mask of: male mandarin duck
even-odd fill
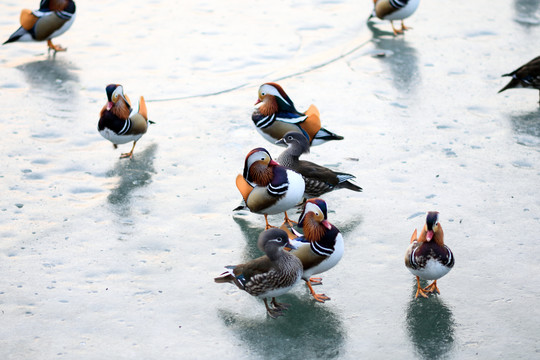
[[[276,302],[276,297],[286,293],[298,282],[302,274],[302,264],[297,257],[284,250],[285,246],[292,246],[289,242],[288,236],[286,232],[280,229],[272,228],[261,233],[258,240],[258,247],[267,254],[244,264],[231,266],[227,266],[227,271],[214,279],[215,283],[231,283],[250,294],[263,299],[268,315],[273,318],[283,315],[283,310],[289,309],[290,304],[280,303]],[[268,305],[267,298],[272,298],[271,302],[272,308]]]
[[[282,138],[288,131],[295,131],[303,133],[309,140],[310,145],[315,146],[331,140],[342,140],[343,137],[335,134],[321,127],[321,123],[318,109],[312,104],[305,113],[297,111],[292,101],[282,88],[281,86],[275,83],[266,83],[260,86],[258,93],[258,99],[255,105],[256,106],[252,115],[252,120],[263,137],[273,143]]]
[[[268,151],[263,148],[255,148],[247,154],[244,166],[243,175],[238,175],[236,179],[236,185],[243,197],[245,204],[250,211],[255,213],[264,214],[266,223],[266,229],[271,227],[268,222],[267,215],[285,213],[285,222],[291,222],[287,215],[286,211],[301,203],[305,188],[305,184],[302,176],[295,172],[280,165],[272,159]]]
[[[368,20],[374,17],[384,20],[389,20],[395,35],[402,33],[410,28],[405,26],[403,20],[411,15],[415,12],[419,5],[420,0],[374,0],[374,8],[372,13]],[[401,20],[401,30],[397,29],[394,27],[393,20]]]
[[[342,257],[344,252],[344,245],[343,238],[339,230],[327,220],[327,206],[325,201],[317,198],[307,200],[304,206],[298,222],[298,226],[303,229],[303,235],[289,241],[295,248],[290,251],[301,260],[303,267],[303,273],[302,278],[305,282],[315,300],[319,302],[324,302],[331,299],[324,294],[317,294],[313,289],[312,284],[317,285],[322,283],[321,278],[311,278],[312,275],[323,273],[336,265]]]
[[[26,9],[21,10],[20,21],[21,27],[10,36],[10,38],[3,44],[19,41],[42,41],[46,40],[48,45],[49,50],[58,51],[64,51],[67,50],[59,45],[52,44],[51,39],[59,36],[66,32],[71,26],[75,18],[76,7],[74,1],[70,0],[42,0],[39,9],[33,11]]]
[[[121,158],[127,157],[132,158],[134,149],[137,142],[146,132],[148,127],[148,123],[154,123],[148,120],[146,106],[143,96],[140,97],[138,112],[132,111],[130,99],[124,94],[122,86],[117,84],[111,84],[106,87],[106,92],[108,100],[107,104],[103,107],[100,113],[100,119],[98,123],[98,131],[103,137],[112,142],[115,148],[120,144],[124,144],[133,141],[133,146],[130,152],[122,154]]]
[[[276,143],[286,145],[287,149],[280,154],[276,161],[281,165],[287,167],[301,174],[305,182],[305,195],[307,198],[314,197],[318,197],[325,193],[329,192],[336,189],[344,188],[355,191],[361,192],[362,188],[348,181],[354,179],[354,175],[341,172],[336,172],[330,169],[308,161],[303,160],[299,160],[300,154],[309,153],[310,148],[307,138],[300,133],[296,132],[289,132]]]
[[[439,222],[439,213],[435,211],[427,212],[426,223],[417,239],[417,230],[415,229],[412,235],[410,243],[405,255],[405,264],[407,268],[412,274],[416,276],[417,286],[416,298],[420,296],[427,298],[428,294],[434,292],[440,294],[437,284],[437,280],[445,275],[451,270],[454,265],[455,260],[452,252],[444,243],[444,235],[443,230]],[[424,288],[420,287],[420,279],[427,280],[434,280],[432,284]]]
[[[499,93],[512,88],[529,88],[536,89],[540,90],[540,56],[539,56],[510,73],[502,75],[503,77],[507,76],[511,76],[512,78],[508,84],[503,88],[499,92]]]

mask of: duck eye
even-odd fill
[[[265,96],[267,94],[265,92],[261,92],[261,96]]]

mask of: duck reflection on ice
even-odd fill
[[[255,318],[243,316],[241,310],[233,311],[218,309],[218,315],[234,337],[239,339],[262,358],[275,359],[327,359],[340,358],[343,354],[343,348],[346,336],[343,321],[329,306],[322,306],[306,298],[300,299],[292,294],[282,296],[282,300],[292,305],[286,315],[278,319],[272,319],[260,316]]]
[[[455,337],[455,321],[451,309],[441,300],[440,296],[433,295],[426,299],[422,298],[415,299],[414,295],[416,291],[416,281],[414,281],[413,291],[407,309],[405,326],[414,348],[419,356],[423,359],[436,359],[445,358],[454,347]]]
[[[157,149],[157,144],[151,144],[144,150],[138,153],[131,159],[119,159],[116,163],[115,167],[107,173],[107,177],[119,176],[120,178],[118,185],[112,189],[107,199],[109,203],[115,207],[115,210],[119,215],[124,216],[130,213],[132,192],[138,188],[145,186],[151,182],[152,174],[156,173],[153,164],[155,153]]]
[[[79,78],[75,72],[77,69],[73,64],[63,59],[46,59],[17,65],[16,68],[22,71],[28,84],[35,88],[43,90],[52,91],[69,96],[73,96],[75,91],[78,91],[78,87],[66,85],[72,83],[79,83]]]
[[[521,113],[511,114],[510,117],[514,133],[518,136],[518,143],[522,143],[524,145],[531,145],[531,141],[535,145],[540,145],[539,141],[540,141],[540,123],[538,120],[540,117],[540,108],[533,111],[525,113]],[[528,139],[528,141],[524,141],[526,137],[534,137],[534,139]]]
[[[264,255],[257,247],[257,240],[260,233],[265,230],[264,226],[264,222],[252,223],[245,218],[239,211],[233,217],[234,221],[238,224],[246,241],[246,246],[241,261],[246,261]],[[336,225],[340,230],[347,243],[348,234],[352,234],[355,229],[363,222],[363,218],[361,214],[356,214],[354,218],[356,220],[342,224]],[[297,210],[290,210],[291,220],[297,221],[302,209],[300,206]],[[335,213],[333,210],[328,210],[329,215]],[[295,228],[297,231],[302,232],[302,229]]]
[[[376,27],[374,23],[368,22],[367,26],[373,35],[372,41],[376,48],[386,55],[381,61],[388,65],[394,87],[400,92],[407,93],[414,91],[416,86],[421,80],[421,74],[418,67],[418,57],[416,49],[410,46],[403,36],[397,37],[391,32],[381,30]]]
[[[516,14],[515,21],[526,27],[540,25],[540,15],[539,13],[540,1],[536,0],[515,0],[514,3],[515,12]]]

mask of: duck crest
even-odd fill
[[[273,82],[270,82],[265,84],[265,85],[269,85],[275,87],[277,91],[278,91],[280,95],[286,103],[286,105],[292,108],[296,113],[296,110],[292,101],[283,89],[279,84]]]

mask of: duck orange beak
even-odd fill
[[[278,164],[275,160],[270,160],[269,165],[270,167],[270,165],[273,166],[279,166],[279,162]]]
[[[114,103],[110,101],[107,103],[107,105],[106,109],[109,110],[113,107]]]
[[[428,232],[427,230],[426,239],[428,242],[431,241],[434,235],[434,232],[431,230],[429,230]]]
[[[261,99],[257,99],[256,103],[253,105],[256,105],[262,102]]]

